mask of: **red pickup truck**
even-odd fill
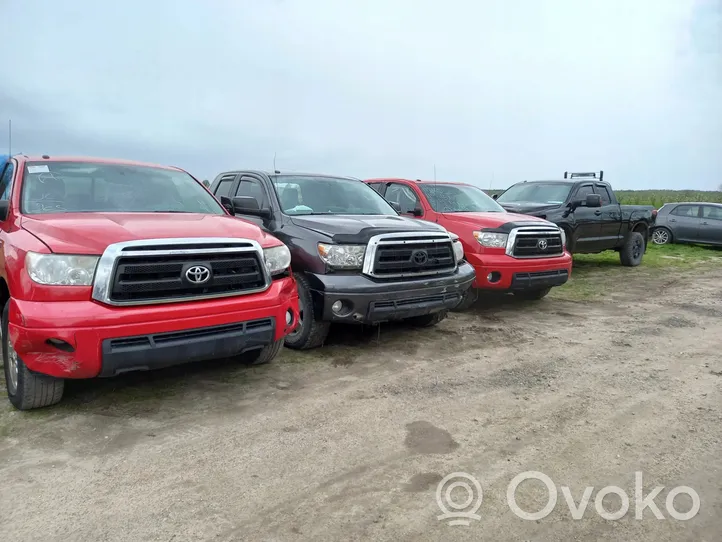
[[[290,252],[285,245],[253,224],[235,218],[193,177],[181,169],[125,161],[45,157],[13,156],[0,166],[0,306],[2,310],[2,350],[8,398],[16,408],[23,410],[51,405],[61,400],[65,378],[110,377],[128,371],[153,369],[193,361],[235,356],[249,364],[269,363],[298,322],[298,293],[290,271]]]
[[[465,259],[475,267],[476,280],[456,309],[463,310],[471,306],[476,299],[479,290],[509,291],[528,299],[539,299],[548,294],[552,287],[566,283],[572,271],[572,258],[566,249],[565,234],[557,225],[542,219],[507,212],[479,188],[468,184],[388,178],[365,180],[402,214],[437,223],[459,236],[464,249]]]

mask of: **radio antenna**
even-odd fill
[[[274,173],[276,170],[276,153],[274,150],[273,163],[273,167]]]

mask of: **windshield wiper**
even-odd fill
[[[157,213],[192,213],[191,211],[175,210],[156,210],[150,212]]]

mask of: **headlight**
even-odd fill
[[[508,234],[503,233],[474,231],[473,235],[482,246],[490,248],[506,248],[508,238]]]
[[[452,236],[452,244],[454,251],[456,262],[462,261],[464,254],[464,250],[462,245],[458,237],[459,236]]]
[[[279,274],[288,269],[291,263],[291,256],[290,251],[286,245],[281,245],[263,249],[265,263],[266,267],[271,275]]]
[[[566,236],[565,232],[563,228],[560,228],[560,229],[562,244],[563,247],[566,248]]]
[[[99,258],[98,256],[87,256],[52,254],[44,254],[30,252],[26,253],[26,269],[28,274],[33,281],[40,284],[59,286],[63,285],[78,286],[88,286],[92,284],[94,274]]]
[[[318,243],[318,252],[320,257],[325,263],[334,268],[351,269],[362,268],[366,246],[364,245],[337,245]]]

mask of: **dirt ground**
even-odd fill
[[[608,294],[598,300],[573,302],[552,295],[538,303],[488,301],[466,313],[452,315],[435,329],[423,331],[384,325],[378,333],[336,328],[330,344],[309,354],[286,351],[270,366],[248,369],[227,361],[107,380],[69,383],[64,402],[56,408],[27,413],[14,412],[3,398],[0,407],[0,537],[4,540],[83,541],[206,540],[509,540],[721,540],[722,519],[722,269],[695,273],[616,268],[603,276]],[[558,504],[548,516],[533,522],[514,515],[505,497],[510,480],[527,470],[544,472],[558,489]],[[440,520],[435,493],[440,479],[454,471],[474,475],[483,488],[483,503],[467,527]],[[631,500],[629,512],[618,521],[602,520],[593,503],[598,490],[611,484],[621,487]],[[700,497],[700,512],[688,521],[674,519],[664,506],[669,489],[681,485],[692,487]],[[642,471],[644,497],[656,486],[665,486],[654,501],[665,518],[659,521],[647,507],[642,520],[635,517],[635,474]],[[548,495],[539,481],[526,481],[516,491],[517,504],[531,513],[545,507]],[[574,520],[560,488],[568,485],[576,504],[587,486],[595,487],[583,518]],[[675,510],[687,512],[693,503],[684,493],[674,500]],[[622,499],[610,494],[602,502],[609,511],[618,511]],[[451,492],[454,503],[466,500],[461,487]]]

